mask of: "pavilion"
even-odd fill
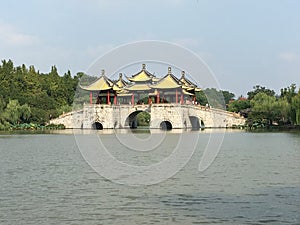
[[[79,86],[84,90],[90,91],[90,104],[93,104],[93,97],[93,93],[97,93],[97,99],[94,103],[99,104],[117,105],[118,104],[129,104],[133,105],[138,104],[154,104],[163,103],[186,104],[190,104],[195,103],[195,92],[202,90],[194,83],[185,77],[185,71],[182,71],[181,78],[178,78],[172,74],[171,67],[168,67],[168,72],[164,77],[160,78],[157,77],[153,74],[146,70],[146,65],[142,63],[142,70],[130,77],[125,76],[128,82],[123,79],[122,73],[119,74],[119,80],[113,81],[106,76],[104,70],[99,78],[88,86]]]

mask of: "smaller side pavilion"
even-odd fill
[[[86,90],[90,92],[90,104],[93,104],[93,99],[94,93],[98,93],[97,94],[96,104],[106,104],[110,105],[113,104],[117,104],[117,93],[121,91],[122,91],[122,87],[123,87],[127,84],[122,78],[122,74],[120,74],[119,79],[118,81],[114,83],[113,81],[106,77],[105,72],[103,69],[100,77],[95,81],[89,85],[87,86],[79,86],[84,90]]]

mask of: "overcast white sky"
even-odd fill
[[[254,85],[259,84],[275,90],[278,94],[281,87],[285,87],[293,83],[300,85],[300,1],[296,0],[154,0],[50,0],[30,0],[24,1],[10,0],[1,2],[0,13],[0,59],[12,59],[15,65],[25,64],[34,66],[42,72],[49,72],[52,65],[56,65],[61,74],[69,70],[74,74],[80,71],[86,71],[93,61],[108,51],[120,45],[135,41],[148,40],[158,40],[167,41],[181,45],[197,53],[211,68],[220,84],[221,89],[232,91],[237,96],[247,93]]]

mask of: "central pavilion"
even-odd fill
[[[133,105],[138,104],[155,104],[162,103],[185,104],[196,104],[195,97],[195,93],[201,90],[193,82],[186,78],[184,70],[179,78],[172,74],[171,67],[168,67],[168,71],[166,75],[161,78],[156,77],[155,75],[146,70],[146,65],[142,63],[142,70],[130,77],[125,76],[128,81],[124,81],[122,73],[119,74],[119,80],[113,81],[106,76],[104,70],[102,70],[102,74],[98,79],[87,86],[80,86],[82,89],[90,92],[90,104],[96,103],[97,104],[106,104],[110,105],[129,104]],[[96,94],[96,101],[92,98]]]

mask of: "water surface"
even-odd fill
[[[200,132],[199,142],[195,153],[187,165],[173,177],[156,185],[133,187],[114,183],[98,175],[83,159],[72,134],[30,134],[0,135],[0,224],[200,224],[204,223],[211,224],[299,224],[300,194],[300,133],[264,133],[226,132],[222,146],[216,159],[208,169],[203,172],[198,172],[198,165],[209,137],[209,132]],[[114,142],[115,134],[101,134],[102,140],[110,146],[110,150],[113,155],[131,163],[152,163],[160,160],[170,154],[176,140],[176,133],[167,133],[168,143],[164,143],[154,154],[131,151]],[[140,138],[147,138],[145,133],[135,133]]]

